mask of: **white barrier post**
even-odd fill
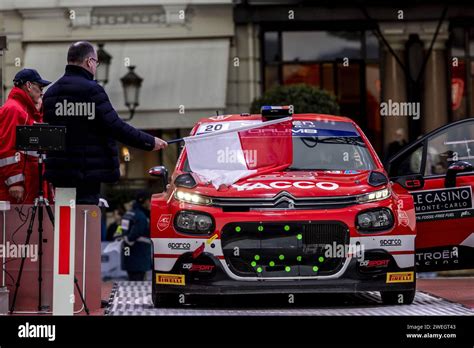
[[[54,238],[53,299],[53,315],[73,315],[74,307],[74,281],[75,271],[74,267],[75,253],[75,236],[76,188],[55,188],[55,215]]]

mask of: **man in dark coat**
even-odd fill
[[[167,146],[166,142],[149,134],[136,129],[120,119],[113,107],[104,89],[94,79],[98,62],[96,49],[89,42],[79,41],[70,46],[67,59],[68,63],[65,70],[65,74],[48,89],[43,98],[44,112],[44,121],[52,125],[66,126],[66,152],[49,152],[46,161],[45,178],[56,187],[76,187],[76,203],[81,204],[98,204],[101,182],[112,183],[118,181],[120,176],[118,150],[116,141],[144,150],[150,151],[163,149]]]
[[[141,281],[145,280],[145,275],[147,271],[151,270],[152,259],[151,252],[150,226],[149,222],[150,214],[150,202],[151,196],[147,191],[142,191],[137,194],[136,200],[134,201],[132,209],[123,216],[121,226],[121,232],[124,233],[123,264],[123,269],[127,271],[130,281]]]

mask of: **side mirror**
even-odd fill
[[[162,183],[163,191],[165,191],[168,183],[168,170],[163,166],[156,166],[151,168],[150,168],[148,172],[149,175],[160,178]]]
[[[446,174],[445,183],[445,187],[447,188],[456,186],[456,177],[458,173],[468,172],[473,171],[473,166],[469,162],[463,161],[459,161],[452,163],[448,168]]]
[[[397,178],[395,181],[396,182],[406,189],[409,190],[419,189],[424,187],[424,179],[422,175],[418,174],[415,175],[405,176]]]

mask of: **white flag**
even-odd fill
[[[192,136],[184,138],[189,166],[193,172],[201,176],[205,180],[209,181],[217,188],[222,185],[230,185],[243,178],[287,167],[292,164],[292,156],[291,117],[284,118],[240,127],[216,132]]]

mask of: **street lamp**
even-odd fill
[[[99,43],[98,45],[97,56],[99,64],[96,71],[96,78],[97,82],[103,86],[107,84],[109,76],[109,70],[112,58],[112,57],[109,53],[105,51],[104,47],[104,43]]]
[[[143,79],[134,72],[135,66],[128,66],[129,71],[121,78],[122,87],[123,85],[125,104],[131,113],[128,119],[122,119],[127,121],[132,119],[134,115],[136,107],[140,104],[138,102],[140,90],[142,83]]]

